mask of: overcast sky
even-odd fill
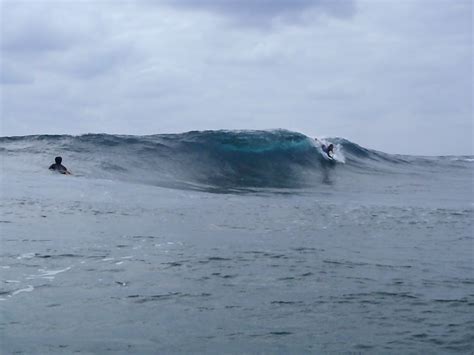
[[[315,136],[340,136],[367,147],[393,153],[440,155],[447,154],[472,154],[473,126],[472,20],[473,10],[472,0],[228,0],[42,1],[0,0],[1,22],[0,88],[1,92],[1,135],[107,133],[132,134],[149,134],[211,129],[260,129],[283,128]]]

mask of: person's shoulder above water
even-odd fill
[[[49,169],[52,170],[56,171],[62,174],[70,175],[71,174],[64,165],[60,164],[62,163],[62,157],[56,157],[55,159],[55,163],[50,166]]]
[[[67,170],[67,168],[61,164],[55,164],[57,163],[53,164],[49,167],[50,170],[54,170],[60,172],[66,172]]]

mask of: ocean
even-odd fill
[[[303,134],[282,130],[264,131],[209,131],[139,136],[92,134],[78,136],[46,135],[0,138],[1,172],[0,259],[0,353],[5,354],[189,354],[426,353],[473,353],[474,346],[473,156],[427,157],[389,154],[372,150],[342,138],[326,138],[335,145],[335,161],[328,160],[317,142]],[[73,175],[65,176],[47,170],[58,154]]]

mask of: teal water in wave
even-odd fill
[[[330,352],[395,353],[470,353],[473,349],[474,309],[473,246],[473,156],[424,157],[395,155],[374,151],[341,138],[326,139],[336,145],[336,163],[325,159],[317,142],[297,132],[281,131],[206,131],[171,135],[135,136],[100,135],[0,137],[1,172],[0,265],[0,349],[2,353],[108,353],[112,354],[199,353],[313,353]],[[57,154],[75,175],[63,176],[46,170]]]

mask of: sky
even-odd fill
[[[109,133],[114,134],[158,134],[210,129],[286,129],[318,137],[343,137],[366,147],[391,153],[429,155],[458,155],[473,154],[473,38],[472,30],[473,4],[471,0],[178,0],[55,0],[0,0],[0,135]]]

